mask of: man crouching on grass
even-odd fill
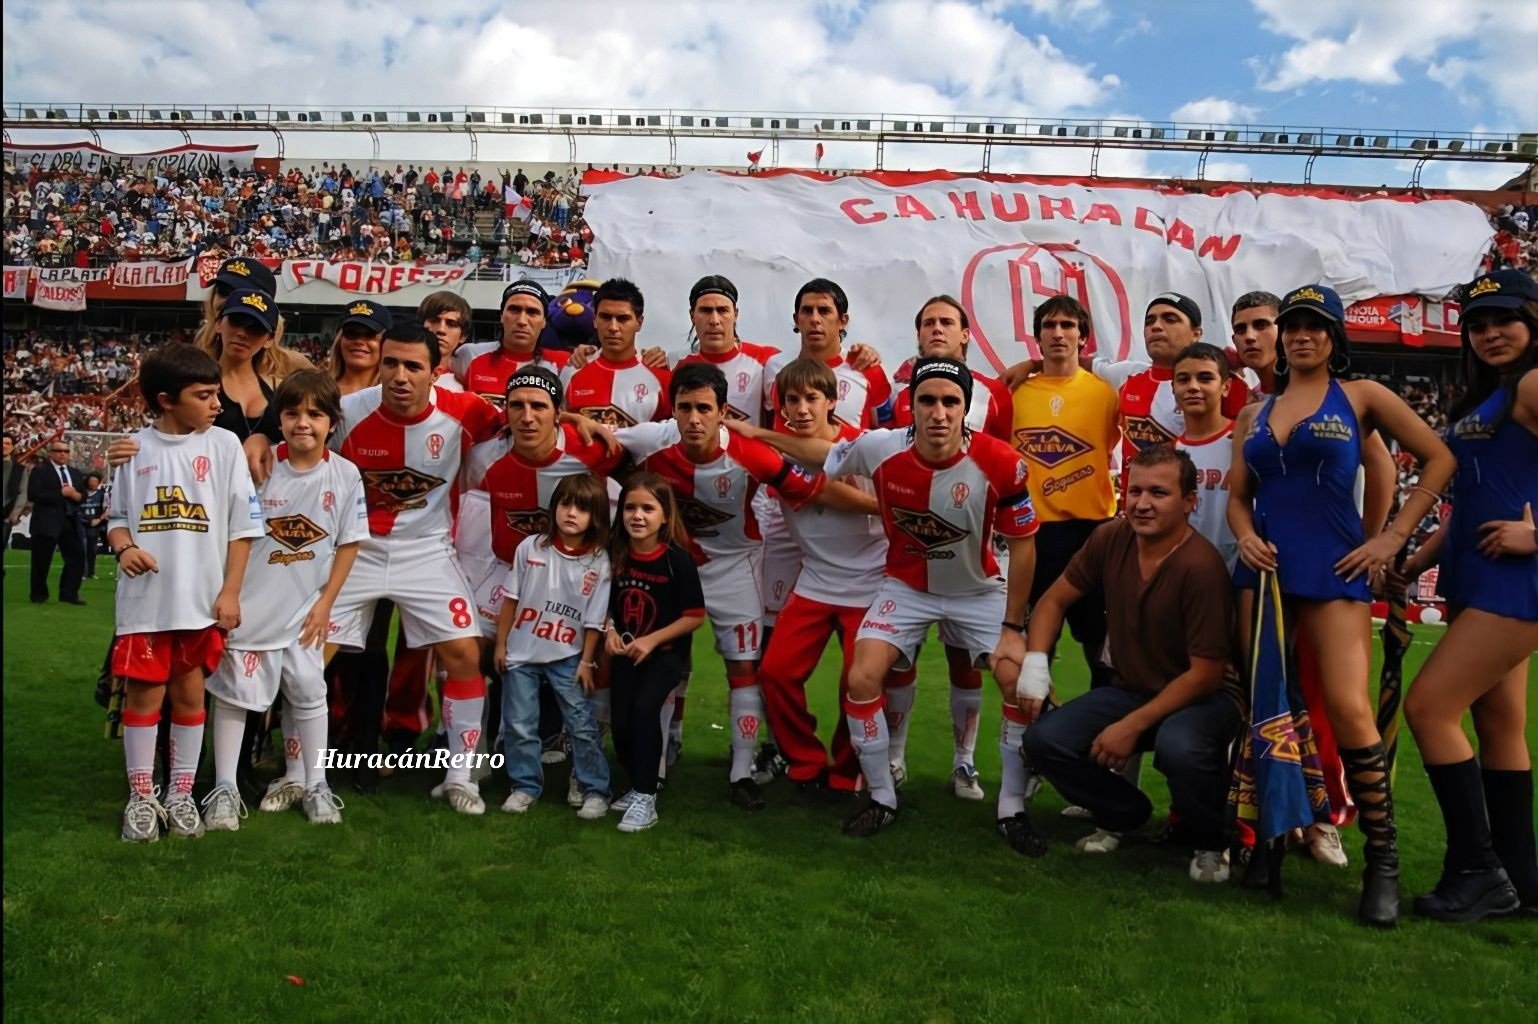
[[[1118,772],[1135,753],[1154,750],[1156,768],[1166,776],[1178,831],[1194,850],[1189,875],[1197,882],[1221,882],[1229,878],[1224,827],[1229,746],[1241,723],[1239,699],[1223,685],[1234,654],[1234,602],[1226,566],[1217,549],[1186,522],[1198,498],[1196,470],[1188,454],[1162,445],[1139,451],[1129,462],[1127,516],[1099,526],[1034,608],[1018,688],[1022,711],[1035,722],[1025,733],[1026,760],[1069,801],[1090,811],[1098,829],[1075,844],[1084,853],[1109,853],[1153,815],[1150,799]],[[1061,629],[1066,610],[1087,593],[1104,593],[1114,682],[1041,713],[1051,685],[1048,654]]]
[[[239,596],[253,538],[263,535],[261,509],[239,440],[213,423],[220,412],[220,367],[211,357],[187,344],[168,344],[150,354],[141,365],[138,382],[147,405],[159,414],[154,425],[137,432],[138,452],[116,470],[109,521],[109,544],[120,566],[116,597],[116,639],[111,658],[113,674],[126,679],[126,699],[122,719],[130,798],[123,815],[122,838],[133,843],[158,840],[160,822],[168,820],[172,833],[200,837],[205,827],[191,793],[204,738],[204,677],[220,663],[225,634],[240,624]],[[162,807],[153,776],[157,731],[166,687],[171,701],[169,796]]]

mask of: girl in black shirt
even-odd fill
[[[641,831],[657,823],[656,795],[659,766],[665,740],[660,711],[681,679],[689,635],[704,622],[703,595],[673,491],[659,475],[639,471],[626,482],[618,500],[618,513],[623,529],[615,531],[610,619],[606,633],[606,649],[611,657],[611,724],[616,754],[632,788],[610,806],[625,813],[617,828],[624,832]]]

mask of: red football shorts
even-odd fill
[[[225,645],[225,634],[214,625],[197,630],[119,635],[114,644],[111,659],[111,670],[114,675],[150,684],[165,684],[199,667],[206,676],[218,667]]]

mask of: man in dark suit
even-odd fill
[[[71,448],[66,440],[54,440],[48,447],[49,461],[34,468],[28,477],[27,500],[32,512],[30,525],[31,545],[31,601],[40,603],[48,600],[48,578],[55,548],[62,554],[63,568],[59,583],[59,601],[72,604],[85,604],[78,594],[84,570],[82,536],[79,515],[82,482],[78,474],[68,466]]]

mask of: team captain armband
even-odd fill
[[[1031,536],[1037,531],[1039,525],[1031,499],[1028,491],[1021,491],[1014,495],[1003,497],[999,500],[994,529],[1002,536],[1020,538]]]

